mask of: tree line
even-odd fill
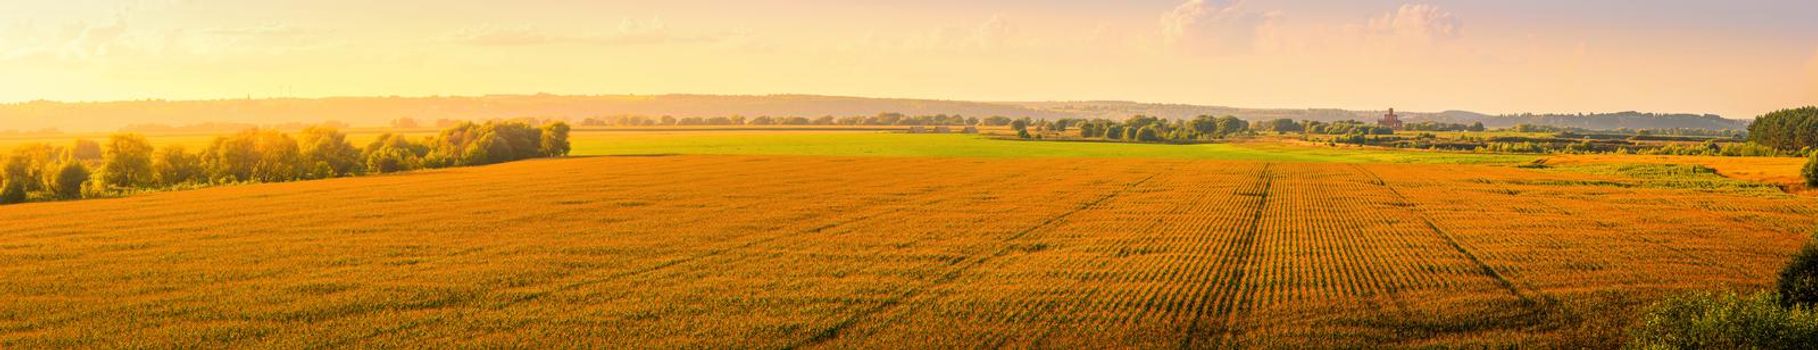
[[[1749,127],[1749,141],[1787,151],[1798,151],[1802,152],[1818,146],[1818,107],[1803,107],[1772,112],[1757,118]]]
[[[880,113],[872,116],[845,116],[837,117],[829,115],[812,118],[796,116],[775,117],[769,116],[748,117],[744,116],[688,117],[628,115],[586,118],[579,123],[584,126],[729,126],[752,125],[813,125],[880,126],[933,126],[937,125],[972,126],[1005,126],[1013,122],[1012,118],[1001,116],[994,116],[982,118],[943,114],[910,116],[900,113]]]
[[[570,151],[568,124],[559,121],[537,126],[517,121],[491,121],[484,123],[461,122],[440,131],[437,135],[415,140],[399,134],[386,133],[364,147],[355,147],[338,128],[327,125],[310,126],[293,135],[271,129],[251,129],[214,138],[207,147],[193,151],[176,144],[155,149],[145,136],[135,133],[110,134],[106,141],[77,140],[68,148],[42,143],[24,144],[13,149],[0,167],[0,203],[103,197],[148,190],[199,187],[219,184],[296,181],[435,168],[490,164],[530,158],[566,156]]]
[[[1010,125],[1022,138],[1038,138],[1046,134],[1062,134],[1072,129],[1077,138],[1116,141],[1149,142],[1172,142],[1179,143],[1220,139],[1249,132],[1250,123],[1233,116],[1216,117],[1205,115],[1185,120],[1173,120],[1141,115],[1137,115],[1118,121],[1107,119],[1062,119],[1051,122],[1045,120],[1031,121],[1024,119],[1013,120]],[[1033,134],[1029,132],[1030,128],[1037,131]]]

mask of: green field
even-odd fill
[[[1022,141],[994,139],[976,135],[954,134],[912,134],[865,132],[593,132],[576,132],[572,138],[575,155],[696,154],[734,155],[896,156],[906,157],[1073,158],[1152,158],[1175,159],[1252,160],[1303,162],[1474,163],[1518,163],[1534,160],[1535,156],[1495,155],[1329,148],[1268,142],[1179,145],[1123,143]]]
[[[606,155],[690,154],[707,155],[793,155],[840,156],[1036,158],[1142,158],[1367,163],[1441,163],[1454,164],[1521,163],[1539,158],[1531,155],[1499,155],[1343,148],[1295,145],[1279,142],[1251,142],[1183,145],[1093,142],[1060,142],[1004,140],[969,134],[911,134],[869,131],[623,131],[577,130],[570,134],[575,156]],[[23,143],[38,142],[66,145],[78,138],[105,140],[106,134],[73,134],[30,138],[0,139],[0,151]],[[193,151],[206,147],[213,135],[149,135],[155,146],[182,145]],[[382,130],[349,130],[349,142],[361,147],[381,134]],[[429,136],[429,132],[410,132],[414,136]]]

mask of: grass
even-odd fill
[[[880,348],[911,344],[942,348],[1013,347],[1106,348],[1139,347],[1573,347],[1610,341],[1578,335],[1587,320],[1627,317],[1569,305],[1589,297],[1655,295],[1679,289],[1765,285],[1818,217],[1812,202],[1796,197],[1757,197],[1673,188],[1582,185],[1616,175],[1472,165],[1256,161],[1276,158],[1064,158],[972,155],[943,157],[809,157],[762,137],[745,143],[787,155],[584,157],[343,179],[225,187],[98,200],[0,205],[0,347],[306,348],[311,347],[469,347]],[[672,144],[606,153],[663,153],[687,148]],[[883,148],[915,135],[861,136]],[[942,136],[949,151],[987,140]]]
[[[1131,158],[1317,162],[1470,163],[1520,163],[1538,158],[1526,156],[1350,149],[1289,145],[1270,142],[1178,145],[1132,143],[1018,141],[961,134],[914,134],[863,132],[609,132],[593,131],[577,133],[571,138],[577,155],[679,154],[934,157],[1033,158]]]

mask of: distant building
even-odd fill
[[[1397,116],[1392,108],[1390,108],[1387,113],[1378,122],[1379,126],[1386,127],[1392,129],[1401,129],[1403,125],[1402,121]]]

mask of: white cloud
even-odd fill
[[[976,25],[946,26],[936,27],[895,35],[885,34],[875,30],[867,33],[853,49],[878,50],[890,52],[978,53],[1002,51],[1015,48],[1024,48],[1036,44],[1025,40],[1029,38],[1021,36],[1016,25],[1001,15],[995,15]]]
[[[1393,12],[1387,13],[1370,20],[1368,28],[1372,34],[1382,37],[1390,44],[1398,48],[1414,48],[1428,46],[1457,38],[1461,35],[1462,23],[1456,16],[1435,6],[1424,4],[1405,4]]]
[[[1016,29],[1000,15],[996,15],[987,21],[974,30],[971,40],[973,45],[980,49],[989,50],[1004,47],[1015,34]]]
[[[0,60],[13,61],[32,61],[66,63],[81,63],[119,54],[129,48],[125,46],[128,28],[123,16],[117,16],[109,22],[95,23],[74,23],[60,35],[48,34],[28,26],[19,26],[8,30],[17,33],[37,33],[26,35],[34,38],[10,45],[0,52]]]
[[[1258,28],[1271,28],[1280,15],[1276,13],[1263,13],[1246,10],[1243,0],[1189,0],[1162,15],[1160,21],[1161,31],[1160,36],[1162,46],[1168,50],[1190,54],[1223,54],[1248,52],[1257,48],[1259,34],[1277,35],[1277,33],[1262,31]]]

